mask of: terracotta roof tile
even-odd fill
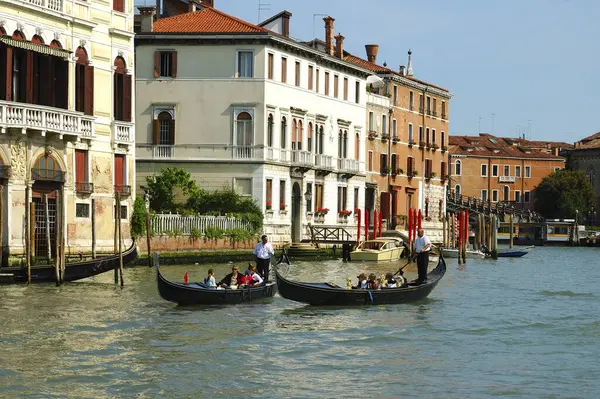
[[[581,140],[576,144],[575,149],[599,149],[600,147],[600,132],[593,135],[587,137]]]
[[[565,143],[543,142],[533,142],[523,139],[516,138],[498,137],[485,133],[483,133],[478,136],[459,136],[453,135],[449,136],[449,154],[456,155],[519,158],[542,158],[559,160],[564,158],[553,154],[549,152],[550,149],[558,147]],[[543,147],[539,143],[544,143]]]
[[[200,10],[160,19],[153,24],[153,32],[164,33],[261,33],[268,32],[268,30],[224,13],[211,7],[207,7]]]

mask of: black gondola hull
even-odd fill
[[[426,298],[433,290],[446,272],[446,264],[444,258],[440,255],[437,267],[428,274],[428,281],[424,284],[414,285],[404,288],[384,288],[380,290],[352,289],[337,288],[321,283],[305,283],[288,280],[281,276],[276,268],[276,279],[280,296],[290,300],[317,306],[343,306],[366,305],[397,304],[417,301]]]

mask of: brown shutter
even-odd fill
[[[154,119],[153,122],[153,129],[152,144],[154,145],[158,145],[159,143],[159,139],[160,123],[158,119]]]
[[[33,102],[33,94],[34,62],[33,57],[34,55],[32,51],[25,51],[26,67],[26,80],[25,85],[26,91],[25,102],[32,104]]]
[[[170,145],[174,145],[175,143],[175,120],[171,120],[170,123]]]
[[[83,66],[80,64],[75,64],[75,93],[76,111],[81,112],[85,112],[84,103],[83,89],[86,87],[84,82],[84,88],[80,87],[82,83],[81,74],[84,73]]]
[[[119,74],[115,72],[113,75],[113,88],[114,92],[113,101],[113,118],[116,120],[120,120],[121,114],[120,115],[121,106],[120,108],[121,100],[121,94],[119,91],[119,86],[118,82],[119,78]]]
[[[84,113],[88,115],[93,115],[94,103],[94,67],[89,65],[85,67],[85,82],[84,86],[85,90],[84,109]]]
[[[132,75],[124,75],[123,78],[123,120],[131,123],[132,117],[131,113],[132,107]]]
[[[12,76],[13,62],[12,64],[13,56],[13,51],[12,47],[6,47],[6,75],[4,84],[5,92],[4,90],[5,95],[4,98],[8,101],[12,101]]]
[[[56,65],[56,86],[54,91],[56,98],[56,104],[55,106],[59,108],[68,109],[68,65],[67,61],[57,60]]]
[[[50,105],[50,97],[51,93],[52,93],[50,89],[51,85],[51,71],[50,56],[45,56],[41,59],[39,75],[40,93],[39,104],[46,106]]]
[[[6,83],[8,72],[6,68],[6,56],[7,46],[3,45],[0,48],[0,100],[4,100],[6,96]]]
[[[154,56],[154,78],[158,78],[160,75],[160,53],[159,51],[155,51]]]
[[[171,52],[171,64],[172,62],[171,69],[171,77],[176,78],[177,76],[177,53],[178,52],[175,51]]]

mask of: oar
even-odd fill
[[[396,276],[398,274],[407,266],[414,260],[412,258],[404,265],[395,273],[394,272],[394,276]]]

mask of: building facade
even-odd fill
[[[56,227],[62,218],[66,254],[87,254],[92,250],[92,212],[96,218],[96,251],[113,253],[115,192],[122,192],[123,230],[127,238],[134,172],[133,119],[133,5],[117,0],[113,2],[83,2],[67,0],[8,0],[0,3],[0,154],[3,191],[2,203],[4,214],[1,239],[5,255],[11,262],[24,255],[27,230],[26,215],[29,210],[31,255],[44,258],[48,250],[46,230],[48,224],[53,255],[56,241]]]
[[[587,224],[600,225],[600,137],[600,133],[596,133],[581,140],[576,142],[574,147],[570,152],[570,158],[573,169],[584,171],[588,177],[593,187],[596,194],[596,204],[589,214],[584,216],[584,220]]]
[[[408,67],[401,66],[398,71],[377,64],[378,45],[366,45],[366,60],[346,52],[346,59],[375,73],[383,81],[370,85],[367,103],[367,143],[366,147],[367,179],[366,203],[369,210],[378,209],[388,223],[388,228],[405,227],[408,209],[421,209],[424,215],[423,226],[433,240],[442,242],[443,230],[442,218],[446,208],[447,156],[450,92],[445,89],[414,78],[409,50]]]
[[[450,136],[450,155],[451,173],[449,188],[456,195],[462,195],[481,199],[492,203],[501,202],[513,204],[520,209],[533,209],[535,188],[543,178],[551,174],[556,170],[565,168],[566,159],[558,154],[560,148],[549,143],[542,145],[537,142],[529,142],[528,140],[494,136],[489,134],[482,133],[478,136]]]
[[[365,80],[370,72],[336,56],[333,34],[333,17],[326,18],[326,45],[324,49],[289,38],[290,12],[284,11],[258,26],[238,19],[213,8],[212,2],[189,3],[188,12],[169,17],[154,19],[154,7],[140,7],[140,34],[136,37],[137,77],[137,115],[136,142],[138,184],[143,185],[146,178],[166,167],[185,167],[202,188],[210,190],[231,187],[243,195],[252,196],[265,212],[265,231],[276,242],[299,241],[309,237],[306,227],[310,224],[355,227],[354,218],[346,215],[364,204],[364,168]],[[343,46],[343,38],[338,38],[337,47]]]

